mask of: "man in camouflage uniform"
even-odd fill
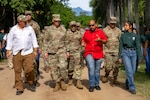
[[[41,44],[42,45],[40,38],[41,40],[41,36],[40,27],[38,23],[36,21],[32,20],[32,11],[25,11],[25,14],[27,18],[27,23],[34,29],[37,39],[39,46],[41,48]],[[37,49],[39,50],[37,51],[38,53],[38,55],[36,59],[35,60],[35,77],[36,75],[35,82],[36,86],[39,86],[39,83],[37,82],[39,78],[40,73],[39,68],[40,57],[41,49]]]
[[[114,25],[117,23],[116,17],[110,17],[110,21],[109,25],[105,28],[103,30],[108,38],[108,42],[106,43],[104,47],[105,55],[105,75],[102,79],[102,82],[105,83],[108,81],[108,77],[111,70],[113,70],[113,75],[114,81],[113,79],[113,84],[117,84],[117,78],[119,70],[118,55],[119,43],[119,39],[121,35],[121,30]]]
[[[69,55],[68,59],[69,57],[68,66],[68,71],[69,83],[67,84],[72,85],[73,83],[73,73],[75,73],[75,79],[77,80],[76,85],[77,88],[79,89],[83,89],[82,82],[81,84],[80,78],[81,80],[82,71],[80,61],[81,44],[81,40],[82,36],[79,31],[77,31],[76,23],[75,21],[71,21],[69,25],[70,27],[70,28],[67,32],[66,38],[66,42],[67,50],[69,51]]]
[[[48,59],[46,59],[43,57],[44,61],[44,68],[43,68],[47,74],[50,70],[49,63],[48,64]],[[47,29],[48,28],[50,27],[48,26],[44,26],[44,30],[43,28],[42,33],[41,40],[44,45],[44,36],[45,32]],[[41,47],[42,51],[44,46],[43,44]],[[45,55],[41,55],[43,56]]]
[[[44,35],[44,42],[43,51],[45,59],[48,59],[49,67],[50,67],[51,75],[52,78],[56,84],[53,90],[55,92],[59,90],[60,88],[64,91],[66,91],[67,88],[65,83],[64,80],[66,78],[68,78],[67,63],[67,58],[66,54],[67,50],[65,46],[65,42],[66,30],[64,26],[62,25],[60,25],[60,20],[61,22],[60,15],[58,14],[53,14],[52,16],[53,20],[52,18],[53,25],[52,25],[47,28],[46,29]]]
[[[80,59],[80,63],[83,69],[85,66],[86,66],[84,56],[84,47],[81,48]],[[80,22],[78,22],[76,23],[77,29],[77,30],[81,35],[82,37],[84,35],[85,31],[85,30],[81,28],[81,26]]]

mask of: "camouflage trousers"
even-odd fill
[[[106,53],[105,56],[105,75],[106,77],[109,76],[110,71],[114,70],[113,71],[113,76],[116,77],[118,76],[119,70],[120,65],[118,61],[118,53]]]
[[[68,61],[68,75],[73,75],[74,72],[75,76],[75,79],[81,79],[82,72],[80,60],[80,52],[76,53],[72,52],[70,52],[70,57]]]
[[[66,54],[65,52],[59,52],[55,54],[47,53],[49,54],[48,59],[49,60],[47,60],[49,65],[47,65],[51,68],[50,69],[52,80],[54,80],[56,82],[60,82],[61,79],[69,78],[68,77],[67,63],[67,59]]]

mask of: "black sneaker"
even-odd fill
[[[89,91],[89,92],[93,92],[94,91],[94,87],[90,86]]]
[[[29,86],[29,90],[32,90],[30,91],[35,92],[36,88],[34,84],[30,85]]]
[[[101,87],[99,86],[95,86],[96,91],[97,90],[101,90]]]
[[[16,93],[16,95],[20,95],[24,92],[22,91],[21,91],[17,90]]]

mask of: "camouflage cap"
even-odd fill
[[[116,17],[110,17],[110,23],[117,23],[117,21]]]
[[[76,22],[75,21],[71,21],[69,25],[69,26],[76,25]]]
[[[21,21],[26,22],[27,20],[25,15],[20,15],[17,17],[17,21],[20,22]]]
[[[60,16],[60,14],[53,14],[52,17],[53,20],[56,21],[61,21]]]
[[[32,12],[33,11],[28,10],[26,12],[25,10],[25,15],[30,14],[31,16]]]
[[[98,24],[98,28],[102,28],[102,25],[100,24]]]
[[[77,26],[81,26],[80,22],[77,22],[76,24]]]

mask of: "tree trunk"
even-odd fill
[[[128,0],[128,11],[129,21],[132,21],[132,0]]]
[[[139,33],[139,17],[138,8],[138,4],[139,0],[134,0],[134,7],[135,11],[134,9],[135,13],[135,19],[137,32]]]
[[[149,0],[145,0],[145,5],[146,3],[145,8],[145,22],[147,27],[150,28],[150,1]]]

